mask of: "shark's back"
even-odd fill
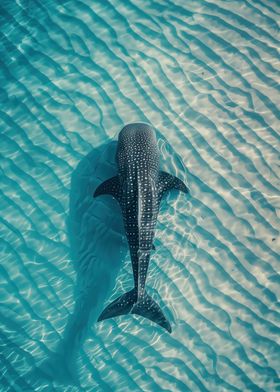
[[[132,260],[133,266],[138,263],[138,256],[133,253],[142,250],[149,251],[152,247],[155,228],[159,206],[158,199],[158,189],[157,185],[159,168],[159,156],[154,129],[147,124],[139,123],[126,125],[120,133],[119,137],[117,155],[117,161],[119,168],[119,174],[122,182],[120,200],[120,204],[122,211],[126,233],[130,249],[132,253]]]

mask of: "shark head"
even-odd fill
[[[152,144],[156,143],[156,136],[155,131],[151,125],[144,123],[133,123],[125,126],[121,131],[119,135],[119,143],[124,143],[129,140],[130,142],[137,141],[141,143],[144,142],[148,144],[150,143]]]
[[[133,123],[126,125],[121,131],[118,140],[117,161],[120,171],[121,172],[125,171],[128,163],[130,164],[134,162],[141,162],[141,165],[158,170],[159,154],[157,146],[156,135],[155,131],[151,125],[143,123]]]

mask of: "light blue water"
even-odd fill
[[[200,0],[151,1],[89,0],[2,0],[0,6],[0,64],[1,242],[0,288],[1,292],[1,333],[0,391],[214,391],[280,391],[279,226],[279,32],[280,4],[275,0],[204,1]],[[163,169],[186,179],[191,196],[172,194],[163,204],[157,227],[154,254],[147,283],[149,292],[161,305],[171,321],[173,330],[171,335],[147,320],[136,316],[126,316],[96,324],[96,320],[106,303],[131,287],[131,267],[119,209],[115,201],[107,197],[93,200],[92,194],[97,184],[115,172],[114,154],[116,136],[125,123],[149,122],[157,129]]]

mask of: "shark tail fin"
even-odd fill
[[[137,294],[135,289],[133,289],[118,298],[106,307],[97,320],[100,321],[111,318],[130,313],[139,315],[148,319],[159,325],[164,328],[170,333],[172,332],[171,326],[169,322],[166,318],[159,305],[146,293],[141,300],[137,301]]]
[[[137,300],[137,294],[135,288],[119,297],[105,308],[99,317],[98,320],[99,321],[131,313],[131,311],[133,307]]]
[[[140,300],[140,301],[136,303],[131,312],[131,313],[139,315],[148,319],[159,325],[165,329],[170,333],[172,332],[171,326],[169,322],[162,311],[159,305],[153,300],[151,296],[146,293],[145,292],[144,298]]]

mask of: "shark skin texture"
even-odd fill
[[[127,314],[136,314],[146,318],[159,325],[171,333],[172,329],[170,323],[159,306],[146,291],[146,282],[151,252],[154,248],[153,242],[155,234],[155,229],[161,201],[163,194],[169,190],[176,189],[188,194],[188,187],[178,178],[159,169],[159,153],[155,131],[150,125],[143,123],[133,123],[125,126],[119,134],[116,158],[118,169],[118,174],[100,184],[95,191],[94,197],[111,194],[120,204],[131,257],[134,282],[134,289],[122,295],[106,307],[98,318],[99,321]]]

